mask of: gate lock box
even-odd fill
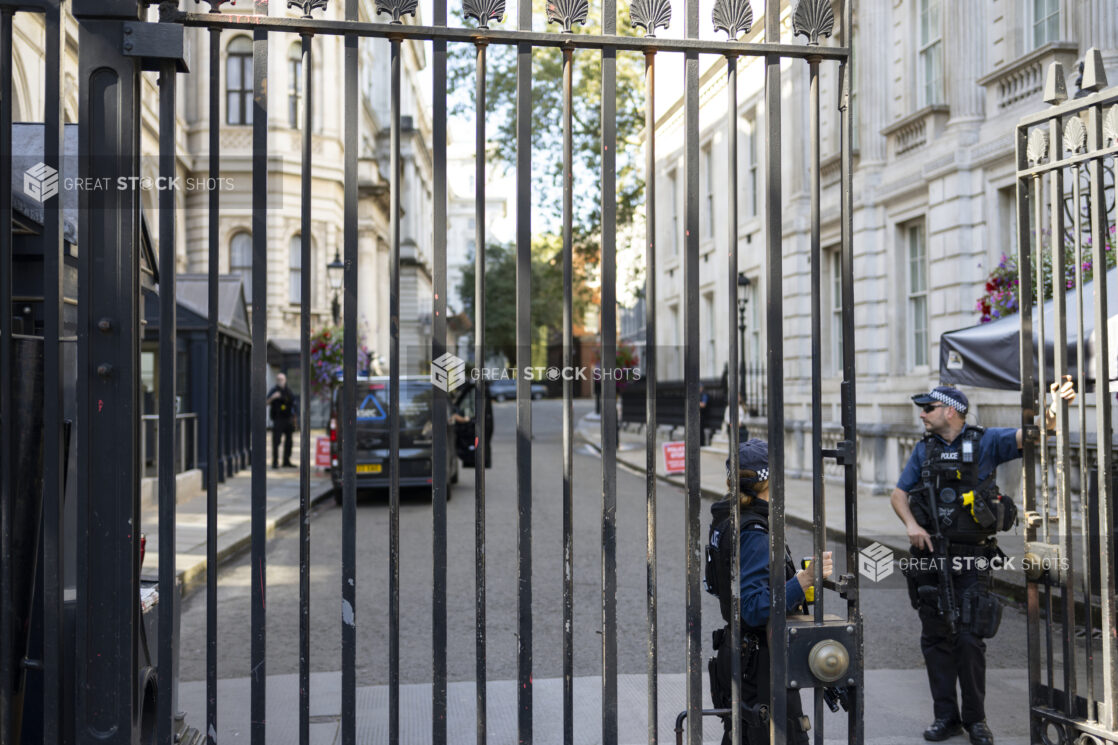
[[[857,678],[856,672],[862,663],[859,652],[860,624],[829,614],[821,624],[816,624],[811,616],[801,615],[789,616],[787,620],[786,641],[789,688],[796,689],[823,686],[853,686]]]

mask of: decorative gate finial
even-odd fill
[[[716,0],[712,14],[712,18],[715,31],[721,30],[727,33],[731,41],[735,40],[743,33],[748,33],[753,24],[753,12],[748,0]]]
[[[329,0],[288,0],[287,5],[288,9],[294,7],[303,10],[303,18],[308,19],[312,19],[312,10],[321,10],[325,11]]]
[[[1094,47],[1087,49],[1084,60],[1084,66],[1080,83],[1082,90],[1097,91],[1107,88],[1107,79],[1100,51]]]
[[[214,14],[220,13],[220,6],[227,2],[235,3],[235,0],[195,0],[196,3],[206,2],[210,5],[210,9],[209,13]]]
[[[477,20],[481,29],[488,29],[490,20],[500,22],[504,19],[506,4],[505,0],[463,0],[463,12],[465,17],[471,17]]]
[[[547,18],[549,23],[558,23],[562,25],[564,33],[571,33],[574,23],[585,24],[588,17],[588,0],[548,0],[546,7]]]
[[[794,35],[802,35],[808,38],[808,45],[818,45],[820,36],[830,37],[832,33],[834,24],[834,16],[830,0],[800,0],[793,15],[793,25]]]
[[[1036,165],[1046,158],[1048,147],[1048,134],[1041,128],[1035,128],[1030,133],[1027,140],[1026,155],[1028,160],[1032,165]]]
[[[669,0],[633,0],[630,6],[630,24],[634,27],[644,29],[646,37],[654,37],[657,28],[668,29],[671,18],[671,8]]]
[[[1059,62],[1052,62],[1048,68],[1046,80],[1044,88],[1044,102],[1055,105],[1067,100],[1067,91],[1065,77],[1062,64]]]
[[[378,15],[382,13],[389,13],[392,17],[391,24],[402,24],[401,17],[406,14],[414,17],[418,6],[418,0],[376,0],[376,10]]]

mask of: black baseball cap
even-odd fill
[[[760,482],[767,481],[769,477],[768,468],[768,446],[766,441],[754,438],[739,444],[738,453],[739,475],[739,487],[744,490]],[[728,456],[726,460],[727,480],[731,477],[731,462]],[[749,477],[742,474],[746,471],[754,472],[757,476]]]
[[[937,402],[942,403],[955,409],[964,415],[969,410],[969,402],[967,396],[959,390],[950,386],[937,386],[928,392],[912,396],[914,404],[921,406]]]

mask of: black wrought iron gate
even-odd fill
[[[615,302],[616,55],[634,51],[645,55],[647,225],[655,226],[654,72],[658,59],[683,57],[685,208],[687,742],[702,742],[705,636],[700,612],[703,529],[699,518],[699,55],[725,56],[728,71],[728,112],[737,111],[737,60],[763,57],[765,67],[768,422],[771,459],[772,556],[784,557],[784,418],[783,417],[782,62],[806,63],[810,78],[812,349],[820,349],[820,65],[849,69],[852,1],[842,4],[842,45],[824,45],[836,21],[830,0],[803,0],[783,9],[807,44],[781,41],[781,3],[766,3],[763,44],[738,40],[754,24],[749,0],[717,0],[714,28],[727,32],[727,41],[700,40],[699,0],[686,0],[683,39],[655,38],[655,30],[668,26],[671,9],[665,0],[633,0],[630,23],[644,30],[643,38],[618,34],[616,0],[602,0],[602,35],[572,32],[586,20],[588,0],[557,0],[547,5],[547,21],[560,23],[563,33],[534,32],[532,0],[519,0],[517,30],[488,28],[504,15],[504,0],[464,0],[463,12],[477,27],[450,27],[447,0],[434,0],[432,26],[402,24],[416,0],[376,0],[377,14],[390,14],[392,23],[360,22],[358,0],[346,0],[344,22],[314,18],[328,0],[286,2],[294,15],[225,8],[226,0],[208,0],[210,13],[183,12],[178,3],[135,0],[0,0],[0,155],[11,153],[13,17],[22,12],[46,15],[46,116],[42,165],[62,171],[61,65],[69,12],[80,24],[78,157],[80,179],[139,177],[141,70],[158,70],[159,86],[159,176],[175,178],[175,74],[182,68],[184,27],[208,29],[211,71],[219,69],[222,33],[251,31],[252,85],[252,458],[251,740],[255,745],[269,741],[265,718],[265,409],[268,220],[268,38],[283,33],[302,38],[301,369],[302,399],[308,401],[311,293],[312,38],[329,34],[344,37],[344,289],[342,315],[347,329],[356,327],[358,289],[358,39],[377,36],[391,43],[389,742],[400,742],[399,456],[401,46],[407,40],[431,41],[433,56],[434,306],[431,360],[446,353],[447,51],[450,44],[474,45],[477,60],[477,317],[474,320],[479,360],[484,346],[486,48],[498,44],[516,47],[517,60],[516,335],[520,369],[530,346],[531,51],[537,47],[561,48],[565,75],[564,364],[572,363],[571,63],[575,54],[601,54],[602,192],[601,288],[602,368],[614,368],[617,340]],[[43,742],[130,743],[139,737],[144,682],[138,680],[140,202],[138,189],[82,191],[78,205],[76,325],[77,586],[74,628],[65,628],[62,554],[67,539],[62,517],[66,337],[62,200],[43,197],[43,339],[45,377],[42,542],[43,660],[20,659],[13,644],[3,644],[0,742],[13,742],[21,701],[12,683],[23,669],[41,670]],[[845,468],[846,571],[830,588],[844,598],[841,615],[824,615],[822,576],[817,575],[814,617],[786,618],[781,561],[772,561],[772,690],[815,688],[816,742],[822,742],[822,685],[806,656],[814,643],[832,640],[848,648],[849,665],[841,679],[850,689],[849,742],[862,742],[862,633],[858,601],[853,343],[843,344],[842,440],[835,450],[823,450],[820,355],[813,355],[813,474],[816,568],[824,545],[823,459],[835,459]],[[174,427],[160,427],[159,445],[159,608],[156,741],[170,744],[181,731],[175,721],[176,654]],[[533,742],[531,429],[529,380],[517,379],[518,741]],[[601,585],[603,743],[617,743],[616,384],[604,380]],[[344,376],[341,462],[343,477],[341,742],[357,742],[356,639],[355,375]],[[435,457],[432,500],[432,741],[447,743],[446,460]],[[169,189],[160,191],[158,237],[161,390],[172,390],[176,374],[175,198]],[[207,711],[187,712],[211,743],[222,740],[217,716],[217,469],[208,469]],[[564,382],[564,742],[572,742],[572,381]],[[309,742],[309,464],[308,418],[302,418],[300,545],[300,742]],[[658,742],[655,427],[648,427],[648,742]],[[11,167],[0,181],[0,377],[11,382],[14,369]],[[842,338],[853,341],[851,114],[846,81],[841,99]],[[477,743],[486,742],[485,469],[476,468]],[[737,135],[735,116],[729,115],[727,316],[737,313]],[[2,469],[4,640],[17,632],[12,588],[12,467]],[[220,192],[209,190],[209,302],[210,344],[217,345]],[[221,174],[220,87],[210,84],[209,175]],[[11,386],[0,386],[0,453],[8,454],[20,436],[13,419]],[[647,236],[649,337],[655,340],[656,236]],[[446,396],[436,396],[433,447],[437,454],[448,448]],[[785,743],[786,697],[770,702],[773,743]],[[655,345],[646,361],[648,422],[656,422]],[[219,443],[217,397],[210,397],[208,443],[211,464]],[[357,371],[357,333],[346,333],[343,369]],[[174,397],[160,396],[159,420],[174,421]],[[210,355],[209,390],[217,390],[222,380],[216,355]],[[737,369],[740,351],[734,333],[728,340],[730,370]],[[731,449],[737,449],[737,409],[731,405]],[[740,615],[734,602],[733,645],[740,645]],[[736,401],[738,376],[729,375],[729,401]],[[159,21],[146,22],[148,5],[159,5]],[[485,416],[476,417],[479,442],[485,442]],[[734,685],[734,727],[740,726]]]
[[[1044,98],[1051,107],[1022,119],[1016,128],[1019,273],[1022,324],[1021,343],[1022,383],[1023,424],[1031,434],[1023,465],[1026,541],[1024,562],[1027,580],[1029,695],[1032,742],[1046,745],[1118,743],[1118,650],[1116,638],[1116,577],[1114,447],[1112,382],[1116,373],[1111,303],[1114,241],[1114,172],[1118,141],[1118,88],[1108,88],[1099,51],[1087,51],[1081,83],[1082,96],[1069,100],[1061,64],[1049,67]],[[1069,372],[1080,390],[1075,417],[1061,405],[1053,453],[1032,423],[1051,382]],[[1073,471],[1078,471],[1078,498],[1073,493]],[[1094,409],[1094,423],[1088,420],[1088,405]],[[1039,296],[1035,308],[1027,299]]]

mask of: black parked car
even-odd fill
[[[499,402],[516,399],[516,379],[504,378],[491,381],[488,384],[488,396],[493,399]],[[531,383],[530,388],[532,400],[537,400],[545,398],[547,394],[546,386],[541,383]]]
[[[399,438],[399,483],[401,487],[431,486],[433,479],[433,438],[432,405],[434,389],[429,376],[401,376],[399,402],[400,425]],[[390,381],[387,376],[357,378],[356,457],[357,488],[387,488],[389,484],[389,421]],[[339,379],[332,389],[329,431],[331,442],[331,476],[335,490],[335,501],[341,505],[342,472],[340,467],[342,424],[340,413],[343,383]],[[447,436],[447,499],[451,496],[450,485],[458,482],[458,462],[455,451],[456,434],[451,414],[453,409],[448,407]]]

